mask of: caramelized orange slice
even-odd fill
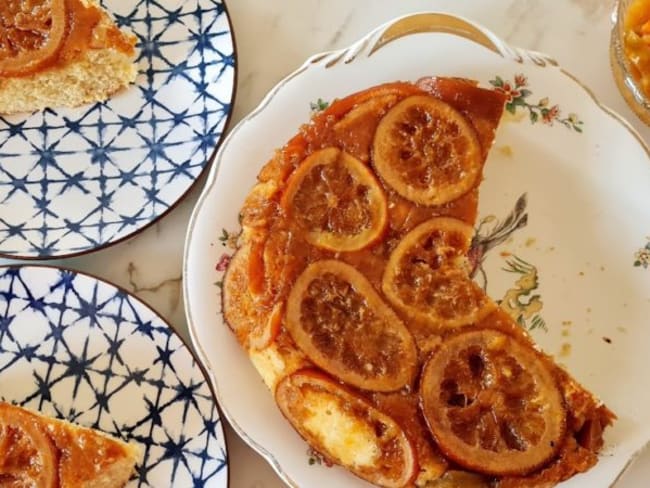
[[[428,206],[440,205],[456,199],[466,193],[477,183],[482,167],[482,150],[475,130],[462,114],[446,103],[432,96],[416,95],[407,98],[395,105],[382,119],[375,134],[373,146],[375,168],[383,180],[406,199]]]
[[[412,481],[417,473],[416,453],[402,428],[390,417],[379,411],[361,397],[349,391],[316,370],[301,370],[285,378],[277,385],[276,400],[283,414],[306,441],[328,459],[347,468],[358,476],[376,485],[387,488],[402,488]]]
[[[336,148],[330,147],[316,152],[307,157],[290,178],[283,199],[283,206],[292,220],[306,231],[306,239],[311,245],[334,251],[352,251],[359,250],[371,244],[381,236],[387,224],[387,206],[386,197],[381,187],[372,173],[365,165],[351,155]]]
[[[423,413],[436,442],[445,455],[463,467],[485,474],[497,476],[527,474],[549,461],[558,451],[564,435],[566,422],[563,399],[554,378],[536,352],[508,335],[488,329],[460,333],[444,341],[438,351],[434,352],[424,368],[420,388]]]
[[[270,309],[264,307],[255,302],[249,291],[249,267],[250,245],[245,245],[238,250],[232,258],[223,281],[222,302],[223,314],[226,322],[244,347],[258,350],[267,347],[275,338],[280,330],[282,316],[283,304],[279,303]]]
[[[53,443],[49,436],[39,428],[36,417],[27,412],[11,408],[6,404],[0,403],[0,486],[17,487],[51,488],[58,485],[58,461],[57,452]]]
[[[249,347],[255,350],[261,350],[267,347],[275,340],[281,329],[284,310],[284,306],[283,302],[278,302],[267,316],[259,323],[255,324],[256,326],[251,332],[249,339]]]
[[[12,76],[28,74],[41,68],[55,58],[65,39],[67,17],[65,0],[31,0],[27,2],[23,0],[3,0],[3,4],[0,8],[0,76]]]
[[[332,127],[337,146],[341,148],[365,164],[369,161],[375,132],[379,122],[385,114],[399,99],[396,93],[374,97],[355,106],[339,120]]]
[[[388,305],[386,305],[365,277],[350,265],[335,260],[326,260],[313,263],[300,275],[290,293],[287,306],[286,326],[297,345],[318,366],[343,381],[365,390],[384,391],[393,391],[410,384],[415,376],[417,363],[417,353],[414,340],[409,331]]]
[[[477,284],[470,279],[464,268],[465,255],[470,246],[473,232],[472,227],[457,219],[441,217],[428,220],[418,226],[406,235],[391,254],[382,279],[382,289],[386,297],[393,305],[406,314],[434,327],[454,327],[474,323],[486,316],[494,309],[494,305]]]

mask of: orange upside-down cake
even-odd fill
[[[472,281],[467,257],[477,213],[479,182],[504,108],[504,95],[463,79],[427,78],[414,83],[398,82],[373,87],[336,101],[315,116],[265,164],[241,211],[242,229],[238,249],[227,270],[223,295],[223,316],[273,394],[281,412],[302,437],[329,462],[341,465],[359,477],[381,487],[550,487],[595,465],[605,429],[615,416],[533,343],[528,334]]]

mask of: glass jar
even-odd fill
[[[650,125],[650,98],[645,94],[639,81],[634,75],[635,69],[626,55],[625,44],[625,40],[627,33],[625,27],[625,20],[629,7],[637,0],[619,0],[612,14],[613,28],[612,28],[610,44],[610,60],[614,78],[620,92],[627,103],[639,118],[645,123]],[[650,69],[644,75],[650,78]],[[650,56],[650,44],[648,47],[648,56]],[[648,7],[650,10],[650,1]]]

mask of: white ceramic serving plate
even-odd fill
[[[165,214],[186,194],[208,164],[230,116],[236,82],[234,42],[224,0],[144,0],[136,2],[100,0],[120,27],[136,36],[138,76],[134,84],[103,102],[70,109],[56,108],[32,113],[0,117],[0,254],[6,257],[47,259],[86,253],[120,241],[139,232]]]
[[[17,404],[45,414],[101,430],[138,446],[141,453],[134,476],[126,488],[145,487],[155,488],[201,486],[207,488],[226,488],[228,484],[228,459],[221,421],[211,388],[200,365],[173,329],[149,307],[123,290],[92,277],[68,270],[35,266],[0,267],[0,400]]]
[[[271,463],[288,485],[313,488],[358,487],[367,485],[342,469],[308,463],[307,445],[293,432],[220,315],[220,282],[238,231],[238,211],[260,168],[309,116],[311,102],[321,99],[327,101],[382,82],[415,79],[428,75],[461,76],[507,91],[513,95],[488,160],[480,195],[480,217],[474,251],[484,261],[476,276],[493,298],[503,300],[540,345],[605,402],[620,418],[606,434],[606,446],[597,467],[564,483],[562,487],[589,488],[611,486],[632,455],[650,438],[650,390],[646,384],[650,365],[650,240],[650,160],[648,151],[629,125],[596,101],[590,91],[545,55],[511,48],[483,28],[463,19],[433,12],[403,17],[378,28],[347,49],[316,55],[278,85],[253,112],[234,129],[221,148],[207,184],[192,217],[185,251],[184,290],[192,342],[209,369],[223,412],[239,434]]]

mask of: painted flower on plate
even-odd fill
[[[231,260],[231,256],[228,254],[224,253],[220,258],[215,267],[216,271],[221,272],[227,271],[226,270]]]
[[[493,86],[495,90],[505,94],[506,98],[505,105],[505,110],[510,114],[515,115],[519,109],[528,112],[528,117],[532,125],[540,121],[544,124],[552,126],[556,121],[568,128],[580,133],[583,131],[583,123],[575,113],[571,113],[566,117],[561,117],[561,110],[559,105],[555,104],[549,107],[550,101],[548,97],[541,98],[536,104],[531,101],[533,93],[529,86],[529,82],[526,76],[522,74],[516,74],[512,82],[496,75],[489,83]]]

